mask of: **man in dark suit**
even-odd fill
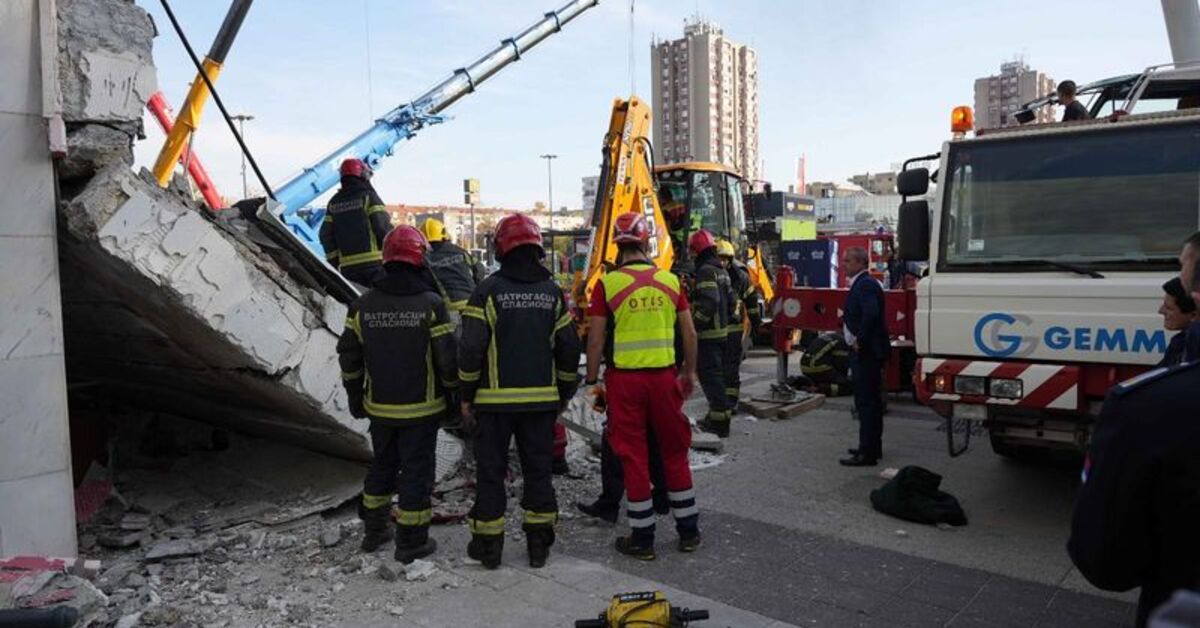
[[[848,450],[851,456],[840,460],[843,466],[874,466],[882,455],[882,369],[890,351],[890,343],[884,319],[884,295],[882,287],[867,271],[869,260],[866,250],[860,247],[851,247],[844,252],[841,262],[851,280],[843,315],[844,333],[848,344],[852,347],[850,364],[854,387],[855,406],[859,421],[859,443],[857,448]]]

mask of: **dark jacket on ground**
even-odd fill
[[[358,416],[363,412],[373,420],[390,425],[405,425],[440,417],[448,406],[447,393],[458,387],[455,341],[444,301],[431,287],[419,269],[400,264],[389,264],[385,277],[376,282],[375,287],[354,301],[349,307],[345,329],[337,346],[343,379],[353,412]]]
[[[880,283],[867,272],[863,272],[855,280],[847,295],[843,316],[843,323],[856,338],[859,353],[866,353],[879,360],[887,358],[890,352],[890,341],[884,317],[884,294]]]
[[[1152,609],[1165,601],[1175,589],[1200,587],[1200,394],[1200,364],[1193,363],[1149,372],[1113,388],[1097,421],[1074,512],[1068,551],[1075,565],[1090,583],[1102,589],[1120,592],[1141,586],[1137,621],[1141,626]]]
[[[431,251],[426,255],[427,265],[433,272],[452,307],[461,307],[470,297],[478,283],[483,280],[485,274],[481,264],[477,262],[469,252],[449,241],[433,242]]]
[[[382,241],[392,227],[389,216],[383,202],[367,180],[357,177],[343,177],[340,188],[327,204],[326,214],[320,230],[320,239],[329,263],[340,269],[382,265]]]
[[[463,326],[459,362],[463,401],[473,402],[479,412],[517,412],[555,410],[573,396],[578,384],[578,372],[581,344],[561,290],[535,256],[537,248],[527,245],[510,252],[502,262],[501,269],[480,283],[463,311]]]
[[[699,341],[714,341],[725,342],[734,298],[728,272],[722,267],[714,249],[709,249],[696,258],[695,282],[690,299],[692,306],[693,317]]]

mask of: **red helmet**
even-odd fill
[[[498,257],[502,257],[519,246],[530,244],[534,244],[543,249],[543,241],[540,228],[534,220],[525,214],[516,213],[503,218],[497,225],[494,236],[496,250]]]
[[[431,248],[422,233],[414,227],[407,225],[401,225],[390,231],[384,239],[382,255],[384,263],[401,262],[416,266],[424,266],[424,254]]]
[[[637,244],[648,242],[650,237],[648,225],[643,215],[636,212],[628,212],[617,217],[613,227],[613,241],[618,244],[631,243]]]
[[[705,251],[716,246],[716,243],[711,233],[703,228],[691,235],[688,245],[690,251],[693,256],[698,256]]]
[[[339,172],[341,176],[352,176],[369,179],[373,173],[369,165],[361,159],[353,158],[347,158],[340,164]]]

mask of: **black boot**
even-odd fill
[[[393,532],[390,522],[391,505],[387,504],[377,508],[370,508],[360,507],[360,515],[364,522],[364,534],[361,544],[361,550],[368,553],[372,553],[393,539]]]
[[[583,502],[577,502],[576,507],[579,511],[588,516],[602,520],[610,524],[616,524],[619,512],[619,505],[608,506],[599,499],[590,504]]]
[[[636,532],[630,535],[617,538],[615,542],[615,548],[619,553],[644,561],[652,561],[656,559],[653,540],[653,536],[639,535]]]
[[[702,431],[716,435],[721,438],[728,438],[730,433],[730,420],[727,414],[722,412],[714,412],[710,411],[708,415],[696,424]]]
[[[553,475],[564,476],[568,475],[570,472],[570,467],[565,457],[561,458],[557,457],[552,460],[551,470]]]
[[[548,526],[526,528],[527,547],[530,567],[539,568],[545,566],[549,555],[549,549],[555,541],[555,533],[553,528]]]
[[[435,540],[429,537],[428,526],[405,526],[397,525],[396,548],[394,554],[395,560],[407,565],[417,559],[426,557],[434,553],[438,547]]]
[[[482,563],[485,568],[492,569],[498,568],[501,563],[504,539],[503,535],[485,535],[473,534],[467,548],[467,552],[469,557]]]

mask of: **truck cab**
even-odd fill
[[[917,362],[913,375],[918,397],[947,419],[984,422],[996,453],[1016,456],[1034,449],[1084,450],[1089,442],[1090,428],[1110,387],[1159,363],[1169,339],[1157,312],[1164,282],[1179,271],[1178,258],[1183,241],[1200,227],[1200,109],[1186,109],[1061,124],[988,130],[969,137],[962,123],[970,115],[956,111],[956,137],[942,146],[936,191],[929,193],[930,172],[923,168],[905,169],[897,184],[906,199],[900,210],[900,257],[907,261],[929,261],[928,275],[917,284],[915,327]]]

